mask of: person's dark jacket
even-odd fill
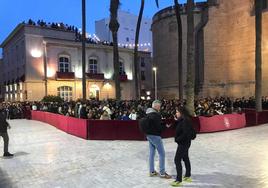
[[[6,117],[4,113],[2,112],[0,112],[0,133],[7,133],[7,129],[9,125],[7,121],[6,122]]]
[[[166,127],[164,122],[162,121],[160,113],[159,113],[155,110],[153,108],[149,108],[149,110],[148,108],[146,112],[148,119],[149,117],[149,125],[146,131],[147,135],[150,135],[161,136],[162,132],[164,131]]]
[[[87,119],[87,111],[85,106],[82,106],[80,113],[80,118],[85,119]]]
[[[175,142],[180,145],[189,145],[191,142],[192,132],[193,128],[192,127],[192,123],[190,119],[184,118],[180,118],[179,120],[175,121],[176,132],[175,137]]]

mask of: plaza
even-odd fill
[[[148,143],[145,141],[90,141],[81,139],[67,134],[47,124],[29,120],[11,120],[9,122],[12,128],[9,132],[10,140],[10,151],[15,153],[15,157],[11,159],[0,158],[0,188],[22,187],[33,188],[73,188],[77,187],[104,188],[115,188],[132,187],[139,188],[160,187],[169,187],[169,183],[173,180],[167,180],[156,177],[152,178],[148,176]],[[190,151],[190,157],[192,164],[192,171],[193,183],[184,183],[184,187],[190,188],[195,187],[210,188],[214,187],[231,188],[235,187],[252,188],[264,188],[268,187],[268,154],[267,150],[268,140],[268,125],[262,125],[237,130],[206,134],[198,134],[197,138],[193,141]],[[176,174],[175,167],[173,160],[176,149],[176,144],[173,138],[163,140],[166,152],[166,171],[174,176]],[[3,149],[3,144],[1,139],[0,151]]]

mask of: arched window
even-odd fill
[[[96,57],[90,57],[89,60],[88,72],[94,74],[98,73],[98,61]]]
[[[58,62],[59,66],[59,72],[70,72],[70,60],[69,56],[63,55],[62,54],[59,58],[59,64]]]
[[[120,60],[119,63],[119,75],[125,75],[126,73],[125,74],[124,64],[122,60]]]
[[[58,87],[58,96],[62,98],[63,100],[68,101],[72,100],[72,87],[66,86],[60,86],[62,87]]]

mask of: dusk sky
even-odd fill
[[[1,0],[0,7],[0,44],[16,26],[18,24],[23,21],[26,21],[30,18],[35,21],[42,19],[47,22],[62,22],[69,25],[74,25],[81,29],[81,0]],[[109,16],[109,6],[110,0],[87,0],[87,33],[93,34],[95,30],[94,23],[95,21]],[[173,5],[173,0],[159,0],[160,6],[158,10],[155,5],[155,0],[146,0],[144,16],[148,17],[152,17],[157,11],[168,6]],[[121,5],[120,9],[128,11],[135,14],[138,14],[140,3],[140,1],[128,0],[121,0]],[[185,0],[182,1],[180,0],[180,3],[185,3]],[[205,1],[203,0],[196,0],[196,2]]]

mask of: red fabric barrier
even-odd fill
[[[258,114],[257,119],[257,124],[264,124],[268,123],[268,111],[264,111],[256,113]]]
[[[60,115],[57,115],[57,126],[56,127],[61,130],[67,133],[68,129],[68,121],[69,117]]]
[[[44,111],[45,115],[45,122],[53,126],[58,127],[58,115],[53,113],[45,112]]]
[[[72,135],[82,138],[86,139],[88,138],[87,134],[88,126],[88,120],[75,118],[71,117],[67,117],[67,121],[68,123],[67,128],[67,132]]]
[[[139,130],[138,121],[113,121],[113,122],[115,125],[116,130],[115,133],[116,133],[115,136],[117,140],[145,140],[145,137],[143,133]]]
[[[45,122],[45,116],[44,112],[38,111],[31,111],[32,115],[32,119],[38,121]]]
[[[246,123],[246,121],[245,114],[228,114],[224,115],[218,115],[211,117],[199,117],[200,125],[200,132],[211,132],[222,131],[227,130],[240,128],[245,127]]]
[[[89,120],[88,123],[88,138],[91,140],[116,140],[116,129],[114,121],[106,120]]]
[[[246,117],[246,125],[247,127],[252,126],[256,126],[257,124],[257,113],[254,111],[247,111],[245,115]]]

